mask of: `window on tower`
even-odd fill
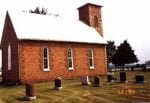
[[[94,16],[94,26],[97,27],[98,27],[98,20],[97,16]]]

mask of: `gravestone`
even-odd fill
[[[134,71],[134,67],[131,67],[131,71]]]
[[[129,81],[126,80],[126,72],[120,72],[120,81],[121,83],[125,83]]]
[[[144,76],[142,75],[136,75],[136,79],[135,77],[136,81],[134,82],[139,83],[143,83],[147,81],[144,81]]]
[[[26,83],[25,85],[26,89],[26,94],[25,99],[31,101],[32,100],[36,100],[35,92],[34,88],[34,84],[30,83]]]
[[[113,82],[114,80],[113,76],[110,74],[107,75],[108,82]]]
[[[59,90],[63,89],[62,88],[62,82],[61,84],[62,80],[62,79],[63,78],[59,77],[55,79],[55,85],[54,89]]]
[[[87,76],[83,76],[81,80],[82,81],[82,85],[87,85],[91,84],[89,81],[89,77]]]
[[[142,71],[146,71],[146,66],[144,64],[141,68]]]
[[[102,86],[101,82],[101,78],[97,76],[94,77],[94,81],[93,85],[94,87],[98,87]]]

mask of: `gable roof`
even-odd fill
[[[102,36],[92,27],[89,26],[78,20],[75,20],[67,19],[57,16],[47,15],[43,15],[30,13],[26,13],[22,12],[18,13],[9,12],[8,15],[9,15],[16,33],[17,38],[21,40],[39,40],[52,41],[71,42],[88,43],[101,44],[105,44],[106,42]]]

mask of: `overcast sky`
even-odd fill
[[[104,36],[106,40],[114,40],[116,43],[118,45],[124,41],[122,40],[128,40],[138,57],[141,63],[145,62],[146,60],[150,60],[150,48],[149,44],[150,40],[149,41],[150,29],[150,11],[149,13],[150,8],[149,3],[150,5],[150,0],[0,0],[0,37],[1,37],[3,26],[5,14],[6,10],[21,11],[28,11],[31,9],[33,9],[38,6],[41,7],[47,8],[49,13],[57,14],[61,14],[59,15],[67,18],[78,19],[78,13],[77,8],[85,3],[89,2],[96,3],[103,6],[102,11],[102,18],[103,22]]]

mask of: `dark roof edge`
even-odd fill
[[[87,5],[90,5],[100,7],[104,7],[102,6],[97,4],[91,3],[87,3],[77,8],[78,9],[79,9]]]
[[[30,39],[18,39],[21,41],[31,41],[42,42],[40,41],[45,42],[56,42],[63,43],[61,42],[66,43],[72,43],[85,44],[93,44],[102,45],[106,45],[108,43],[96,43],[92,42],[94,43],[87,42],[83,42],[69,41],[64,41],[50,40],[44,40]]]

